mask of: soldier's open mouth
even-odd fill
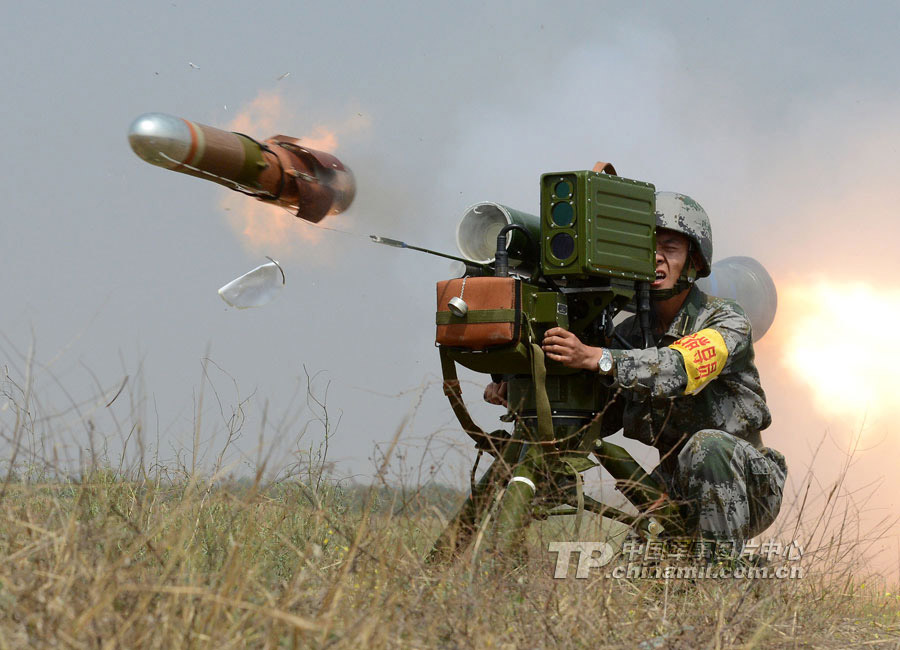
[[[655,275],[656,279],[651,285],[651,287],[657,287],[665,280],[666,276],[665,272],[657,270]]]

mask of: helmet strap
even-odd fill
[[[679,278],[674,287],[669,289],[650,289],[650,298],[652,302],[664,301],[676,296],[689,289],[694,285],[683,278]]]

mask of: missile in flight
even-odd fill
[[[261,142],[241,133],[226,131],[163,113],[146,113],[137,117],[129,128],[128,139],[133,151],[146,162],[163,168],[212,181],[266,202],[287,208],[303,219],[315,223],[329,215],[343,212],[352,204],[356,188],[354,175],[340,160],[331,154],[307,148],[299,139],[283,135],[276,135]]]

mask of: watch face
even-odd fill
[[[604,351],[599,362],[599,367],[602,372],[609,372],[612,368],[612,357],[608,350],[604,350]]]

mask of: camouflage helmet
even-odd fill
[[[673,192],[656,192],[656,223],[658,228],[665,228],[682,234],[688,237],[700,253],[703,261],[703,268],[698,269],[697,274],[699,278],[709,276],[713,253],[713,247],[710,221],[705,211],[698,203],[688,196]]]

